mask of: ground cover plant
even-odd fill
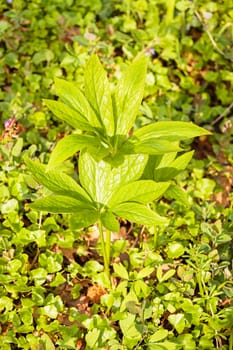
[[[0,245],[0,320],[2,349],[233,349],[232,266],[232,129],[231,122],[232,100],[232,10],[230,2],[192,1],[79,1],[22,2],[13,0],[1,2],[0,94],[1,127],[0,196],[1,200]],[[113,188],[110,179],[119,179],[119,187]],[[177,124],[185,129],[180,135],[175,128]],[[120,95],[130,82],[128,94]],[[119,118],[122,111],[131,119]],[[69,214],[74,205],[79,211]],[[201,127],[213,133],[207,136]],[[129,103],[123,103],[124,96]]]

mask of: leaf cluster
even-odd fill
[[[142,57],[134,61],[124,73],[112,93],[106,72],[96,55],[92,54],[87,64],[84,76],[84,95],[75,83],[68,82],[61,80],[56,80],[56,91],[60,98],[59,101],[45,100],[47,105],[55,115],[83,133],[66,136],[59,142],[53,151],[46,169],[35,163],[27,161],[37,180],[55,194],[38,200],[31,207],[44,211],[59,213],[75,213],[76,222],[80,221],[80,227],[92,225],[99,220],[110,231],[119,231],[119,224],[115,217],[120,217],[144,225],[162,224],[166,221],[145,205],[161,196],[170,185],[166,182],[154,182],[154,174],[146,179],[141,179],[146,167],[147,175],[154,170],[157,157],[152,158],[148,162],[148,155],[155,156],[162,155],[163,173],[160,177],[162,181],[166,178],[169,180],[187,165],[191,157],[192,153],[176,158],[176,152],[181,150],[179,141],[209,133],[207,131],[191,123],[179,122],[159,122],[142,127],[134,132],[130,131],[134,125],[140,103],[143,97],[144,85],[146,73],[146,59]],[[81,187],[66,175],[53,169],[69,157],[81,150],[79,160],[79,176]],[[168,154],[173,156],[166,160],[164,156]],[[157,178],[160,169],[156,169]]]

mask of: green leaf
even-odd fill
[[[181,334],[176,338],[176,342],[180,345],[182,346],[183,350],[196,350],[197,348],[196,343],[192,334]]]
[[[136,315],[134,315],[130,313],[128,313],[126,318],[125,319],[121,319],[119,322],[120,327],[123,334],[123,344],[126,349],[135,349],[136,346],[138,342],[142,339],[142,335],[136,327],[136,320],[135,322]]]
[[[129,182],[133,181],[138,180],[141,176],[147,163],[148,157],[147,155],[139,154],[137,155],[129,155],[124,157],[124,161],[116,168],[113,168],[112,172],[113,172],[114,181],[117,181],[118,178],[120,178],[119,184],[123,185]]]
[[[193,156],[194,152],[195,151],[190,151],[185,153],[180,156],[179,156],[171,162],[170,166],[179,170],[184,170],[187,166],[188,164],[191,160]]]
[[[144,204],[146,204],[158,198],[168,189],[169,183],[157,183],[151,180],[138,180],[140,181],[135,181],[125,185],[121,186],[113,195],[108,203],[108,206],[114,206],[117,204],[130,201],[131,202],[138,202]]]
[[[154,160],[156,160],[154,168],[160,168],[169,167],[171,164],[175,159],[177,155],[177,152],[172,152],[174,153],[168,153],[163,155],[159,158],[160,157],[154,157]]]
[[[96,349],[98,348],[96,343],[98,342],[98,339],[100,335],[100,329],[95,328],[93,329],[87,333],[85,337],[86,343],[88,347],[88,348],[93,349],[91,348]]]
[[[41,285],[45,282],[48,274],[47,270],[43,268],[38,268],[31,271],[31,277],[35,282],[35,284],[36,286]]]
[[[80,208],[78,212],[77,212],[71,216],[70,221],[71,229],[79,229],[90,226],[91,225],[98,221],[99,216],[98,212],[94,209],[92,209]]]
[[[87,99],[83,94],[78,87],[76,82],[68,82],[62,79],[55,78],[55,87],[57,95],[59,96],[62,102],[63,102],[76,111],[82,118],[87,119],[90,124],[94,127],[99,128],[101,128],[101,124],[98,119],[91,107]]]
[[[158,138],[171,141],[179,141],[199,136],[212,134],[210,132],[192,123],[187,122],[175,121],[163,121],[152,124],[150,124],[139,129],[134,132],[134,137],[136,137],[142,142],[154,139],[154,138]]]
[[[171,269],[166,272],[163,274],[162,266],[160,264],[157,269],[157,271],[156,275],[158,279],[158,280],[160,283],[165,281],[172,277],[176,272],[176,270],[175,269]]]
[[[165,329],[160,329],[158,330],[149,338],[149,342],[153,342],[152,343],[160,341],[164,339],[168,336],[168,331]]]
[[[146,267],[139,271],[136,278],[138,279],[136,280],[142,279],[148,276],[152,273],[154,272],[154,267],[146,266]]]
[[[66,195],[90,203],[90,198],[83,188],[73,179],[69,176],[62,172],[57,171],[53,170],[46,171],[46,166],[38,162],[31,161],[30,159],[26,158],[25,161],[29,170],[33,173],[33,175],[38,182],[49,189],[51,191],[61,195]]]
[[[173,178],[178,175],[181,171],[185,169],[192,158],[194,151],[190,151],[185,153],[170,162],[168,161],[164,162],[163,157],[159,165],[154,171],[154,179],[157,181],[167,181]],[[167,155],[163,156],[167,159]],[[166,167],[165,165],[166,162]]]
[[[13,148],[12,149],[12,156],[18,157],[21,154],[23,146],[23,138],[19,137],[16,142]]]
[[[168,316],[168,320],[171,324],[176,330],[179,334],[182,333],[185,327],[185,321],[184,314],[179,313],[177,314],[172,314]]]
[[[55,350],[55,347],[52,341],[49,336],[45,333],[41,336],[42,347],[45,349]]]
[[[143,57],[135,60],[125,71],[122,76],[117,85],[113,96],[113,100],[115,119],[117,121],[116,128],[116,135],[124,135],[130,130],[134,123],[143,97],[144,87],[146,74],[147,64],[147,57]]]
[[[167,254],[169,258],[176,259],[183,255],[185,251],[184,248],[184,247],[181,243],[177,242],[172,242],[168,244],[167,250]]]
[[[107,204],[111,197],[113,192],[117,190],[121,186],[131,181],[138,179],[141,175],[143,171],[147,161],[148,156],[144,155],[132,155],[126,156],[123,162],[118,166],[112,168],[111,164],[102,160],[98,162],[87,152],[83,152],[80,156],[79,161],[79,171],[80,181],[82,185],[87,191],[93,200],[94,201],[102,205]]]
[[[162,225],[167,223],[167,220],[156,213],[144,205],[132,202],[126,202],[128,203],[123,203],[119,204],[112,208],[112,210],[116,215],[120,217],[128,220],[132,222],[144,225]]]
[[[24,325],[31,325],[33,322],[33,317],[32,313],[31,308],[23,308],[19,311],[20,317]]]
[[[133,138],[133,140],[134,144],[133,149],[135,153],[142,153],[154,155],[158,155],[173,152],[177,152],[182,150],[179,146],[178,142],[172,142],[168,140],[159,139],[155,138],[148,139],[141,141],[140,139],[136,141],[137,140]]]
[[[112,190],[109,181],[111,182],[111,164],[107,163],[102,160],[97,162],[89,153],[85,152],[80,154],[79,161],[79,173],[80,181],[82,185],[87,191],[91,197],[93,201],[103,204],[107,201],[110,195]],[[114,183],[112,183],[112,187],[114,187]]]
[[[156,181],[168,181],[172,179],[184,169],[186,168],[193,155],[193,151],[189,151],[191,152],[187,152],[176,158],[177,152],[169,153],[162,155],[150,155],[149,159],[144,171],[143,178],[148,178],[153,179]]]
[[[3,310],[8,311],[12,310],[13,308],[13,301],[12,299],[7,297],[8,296],[1,296],[0,299],[0,311],[2,312]]]
[[[154,178],[155,181],[168,181],[176,177],[180,172],[181,171],[172,167],[167,167],[163,168],[155,169],[153,178]]]
[[[98,118],[99,122],[106,131],[107,135],[113,136],[115,129],[114,117],[112,107],[111,89],[107,78],[107,74],[96,55],[92,54],[86,66],[84,75],[85,87],[85,95],[88,101],[95,113]]]
[[[18,211],[19,204],[17,200],[14,198],[9,199],[6,203],[1,204],[1,214],[8,214],[8,216],[11,212],[12,213],[16,211]]]
[[[98,148],[102,147],[101,146],[101,145],[98,138],[94,136],[88,135],[68,135],[60,140],[54,149],[50,157],[49,162],[47,167],[47,171],[49,168],[49,170],[61,163],[65,160],[84,148],[87,147],[87,148],[91,146],[96,148],[96,152],[98,152]]]
[[[116,264],[118,263],[113,263],[113,267],[114,271],[117,276],[126,280],[130,279],[129,278],[128,272],[127,271],[125,267],[120,263]]]
[[[183,205],[189,208],[190,204],[188,200],[188,196],[184,189],[179,187],[179,185],[173,184],[172,184],[167,191],[165,196],[169,199],[174,199],[179,202]]]
[[[100,218],[102,223],[105,228],[113,232],[119,232],[120,230],[120,226],[118,221],[113,213],[109,211],[107,211],[103,213]]]
[[[88,121],[84,116],[79,113],[74,109],[73,109],[64,103],[63,102],[44,99],[43,101],[44,101],[46,105],[55,115],[58,118],[65,122],[72,127],[76,129],[79,129],[85,131],[96,131],[96,130]]]
[[[176,343],[169,341],[165,340],[165,341],[157,343],[158,342],[154,343],[151,343],[153,342],[148,343],[148,350],[176,350],[180,349],[178,348]]]
[[[187,152],[176,158],[176,153],[172,153],[166,154],[161,158],[161,160],[158,165],[155,166],[153,178],[157,181],[166,181],[170,180],[176,176],[183,170],[185,169],[192,158],[194,152],[192,150],[191,152]],[[155,163],[158,163],[157,162],[155,158]]]
[[[80,210],[87,209],[93,210],[94,208],[86,202],[83,202],[67,196],[56,195],[52,195],[37,200],[29,205],[32,208],[37,210],[49,212],[54,213],[78,213]]]

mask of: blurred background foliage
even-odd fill
[[[112,349],[139,348],[145,342],[148,349],[233,349],[232,320],[232,187],[233,169],[232,117],[233,7],[230,0],[181,0],[0,0],[0,181],[1,220],[0,259],[0,320],[2,349],[55,349],[55,344],[61,349],[105,349],[107,345]],[[101,291],[95,291],[99,299],[91,299],[90,287],[105,283],[101,278],[102,266],[89,242],[95,233],[95,227],[83,232],[70,225],[66,215],[42,216],[26,206],[27,202],[37,197],[38,185],[25,169],[23,155],[36,156],[46,162],[53,144],[71,130],[58,122],[43,104],[43,98],[54,98],[54,77],[77,81],[82,88],[84,66],[92,51],[97,52],[113,82],[119,78],[121,70],[138,54],[146,54],[149,59],[145,93],[136,127],[160,120],[175,120],[192,121],[212,131],[212,137],[198,139],[185,147],[196,149],[196,154],[188,169],[177,176],[176,181],[181,187],[171,186],[164,200],[159,203],[156,209],[171,220],[166,232],[153,228],[143,229],[126,224],[121,227],[128,233],[113,244],[112,257],[116,258],[123,254],[123,262],[130,274],[118,287],[113,294],[106,294],[100,304]],[[155,274],[144,283],[137,270],[147,268],[152,265],[158,267]],[[64,165],[66,171],[71,174],[76,163],[74,159]],[[78,299],[88,293],[87,305],[83,311]],[[126,307],[125,297],[135,303]],[[133,335],[131,340],[126,337],[130,328]],[[159,335],[153,336],[159,327],[163,328]],[[124,261],[125,250],[129,256]],[[122,275],[114,271],[118,279]],[[117,313],[121,303],[123,308]]]

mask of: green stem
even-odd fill
[[[106,253],[108,261],[108,267],[110,263],[110,258],[111,242],[111,233],[110,231],[106,229],[106,234],[105,245]]]
[[[101,221],[99,220],[98,224],[100,236],[101,246],[102,253],[104,261],[104,269],[110,281],[110,273],[109,269],[110,257],[110,241],[108,235],[109,237],[109,231],[107,231],[106,236],[106,243],[105,243],[103,231],[103,227]]]
[[[229,350],[233,350],[233,334],[231,334],[230,337],[229,346]]]
[[[199,269],[196,276],[197,280],[199,289],[199,292],[202,297],[204,296],[204,292],[202,283],[201,272]]]
[[[154,249],[157,249],[158,237],[158,227],[155,226],[154,229]]]

